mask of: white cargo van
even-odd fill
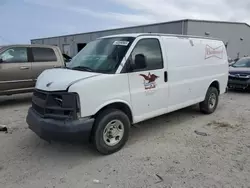
[[[38,78],[32,100],[32,106],[29,110],[27,117],[29,128],[42,138],[47,140],[70,139],[79,139],[92,141],[97,150],[103,154],[109,154],[117,151],[123,147],[128,138],[131,125],[170,112],[195,104],[199,103],[201,111],[206,114],[213,113],[217,107],[219,95],[225,93],[228,79],[228,59],[224,43],[219,40],[189,36],[182,36],[158,34],[126,34],[104,37],[91,42],[72,59],[67,68],[45,70]]]

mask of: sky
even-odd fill
[[[245,22],[250,24],[250,1],[248,0],[187,0],[0,0],[0,16],[1,20],[0,31],[0,44],[26,43],[30,43],[30,39],[86,32],[123,27],[161,22],[183,19],[196,19]]]

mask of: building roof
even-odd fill
[[[178,20],[166,22],[153,23],[153,24],[140,25],[134,26],[126,27],[111,29],[103,30],[88,32],[72,34],[58,36],[48,37],[34,39],[30,39],[33,40],[46,39],[62,37],[72,36],[86,34],[90,34],[100,32],[104,32],[120,30],[125,29],[130,29],[143,27],[152,26],[166,24],[176,23],[183,22],[204,22],[215,23],[232,24],[238,24],[245,25],[249,27],[250,27],[247,23],[241,22],[237,22],[221,21],[205,20],[187,19],[181,19],[183,20]]]
[[[205,20],[191,19],[186,19],[186,21],[199,22],[203,22],[214,23],[218,23],[233,24],[243,24],[248,26],[249,27],[250,27],[247,23],[243,22],[239,22],[227,21],[221,21],[209,20]]]

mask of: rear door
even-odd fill
[[[45,47],[31,47],[30,49],[32,56],[32,62],[31,66],[32,70],[32,78],[34,81],[35,82],[37,78],[44,70],[54,68],[59,67],[61,63],[60,64],[60,59],[57,57],[55,52],[53,48]]]
[[[8,48],[0,54],[0,59],[3,59],[0,63],[0,91],[16,90],[21,89],[33,87],[32,83],[31,70],[31,64],[28,59],[28,55],[27,48],[25,47],[11,47],[9,48]]]

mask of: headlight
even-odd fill
[[[48,95],[48,99],[47,104],[49,106],[58,106],[64,108],[77,108],[78,95],[74,93],[70,93],[64,92],[66,93],[57,92],[59,93],[53,93]]]
[[[52,114],[58,114],[71,116],[74,118],[78,118],[80,114],[80,106],[79,97],[77,93],[61,92],[56,93],[56,92],[48,95],[46,107],[50,112]]]
[[[35,111],[45,118],[51,118],[64,120],[71,119],[75,119],[79,117],[80,115],[80,102],[79,97],[77,93],[72,93],[64,91],[56,92],[48,92],[37,90],[35,90],[32,99],[32,106]]]
[[[74,94],[76,95],[76,103],[77,111],[76,109],[77,114],[77,118],[80,118],[81,116],[81,110],[80,99],[78,94]]]

